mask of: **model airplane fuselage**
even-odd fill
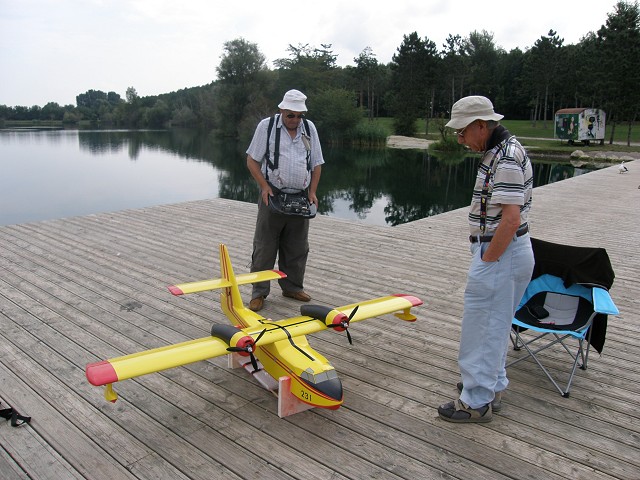
[[[87,365],[86,376],[90,383],[97,386],[106,386],[105,399],[114,402],[117,398],[110,385],[115,382],[235,352],[247,358],[255,368],[259,368],[258,361],[267,373],[276,380],[289,376],[291,394],[306,404],[318,407],[336,409],[343,403],[342,384],[334,368],[327,359],[312,348],[307,341],[306,335],[330,328],[340,331],[347,330],[349,323],[395,312],[396,316],[406,321],[415,321],[416,317],[411,314],[411,308],[423,304],[419,298],[407,295],[392,295],[345,306],[336,309],[317,305],[302,305],[300,316],[274,321],[264,318],[243,305],[238,285],[284,278],[284,273],[274,270],[235,275],[225,245],[220,245],[220,265],[222,278],[181,284],[169,287],[172,294],[181,295],[221,288],[221,306],[231,324],[214,324],[208,337],[141,352]]]

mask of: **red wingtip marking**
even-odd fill
[[[114,368],[107,360],[87,365],[85,373],[88,380],[93,386],[102,386],[111,383],[117,382],[118,378]]]
[[[181,289],[176,286],[169,286],[168,288],[171,293],[176,296],[182,295],[184,293]]]
[[[401,297],[406,299],[407,300],[414,306],[422,305],[423,301],[420,299],[414,296],[402,294],[394,294],[393,296]]]
[[[271,270],[274,272],[280,275],[281,278],[285,278],[287,277],[286,273],[283,272],[278,270]]]

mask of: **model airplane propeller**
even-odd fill
[[[333,323],[326,326],[340,332],[343,331],[346,333],[349,344],[353,345],[352,338],[348,330],[350,321],[358,310],[358,305],[353,310],[348,318],[340,320],[339,323]],[[311,315],[311,309],[318,306],[311,305],[306,308],[301,308],[301,313]]]
[[[251,339],[252,340],[246,342],[244,346],[231,346],[227,348],[227,351],[230,352],[244,353],[249,355],[251,363],[254,369],[254,371],[258,371],[259,369],[257,361],[253,352],[259,340],[266,331],[265,328],[258,336],[255,340]],[[221,326],[215,324],[212,328],[212,336],[218,336],[214,334],[216,328]],[[226,327],[225,325],[221,327]]]
[[[284,278],[286,274],[273,270],[234,275],[226,245],[220,244],[220,266],[222,278],[181,284],[169,287],[171,293],[178,295],[221,289],[221,307],[231,324],[214,324],[211,329],[211,336],[141,352],[86,365],[86,377],[94,386],[105,386],[105,398],[115,403],[117,396],[111,387],[113,383],[127,379],[228,354],[248,357],[253,373],[264,371],[275,380],[285,379],[292,396],[309,406],[336,409],[343,403],[342,385],[333,366],[309,345],[306,335],[329,328],[340,332],[345,331],[350,345],[353,341],[348,329],[351,323],[390,313],[405,321],[416,321],[410,309],[423,303],[418,297],[399,294],[377,298],[337,308],[318,305],[302,305],[300,316],[274,321],[263,318],[243,305],[238,285]],[[283,394],[282,384],[278,395]]]

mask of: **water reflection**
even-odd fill
[[[251,202],[257,200],[258,188],[246,169],[245,143],[217,138],[209,133],[190,129],[137,131],[119,130],[0,131],[0,157],[3,167],[3,184],[15,186],[0,191],[0,224],[16,223],[215,197]],[[318,192],[321,214],[382,225],[397,225],[468,205],[477,167],[477,158],[440,159],[418,150],[377,149],[368,150],[324,147],[325,164]],[[585,173],[566,163],[538,162],[534,160],[535,187]]]

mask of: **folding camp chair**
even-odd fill
[[[568,397],[577,366],[586,371],[589,351],[592,344],[600,353],[603,349],[606,332],[607,316],[620,313],[608,293],[613,281],[614,275],[606,250],[568,246],[531,239],[536,263],[532,277],[512,322],[512,340],[515,350],[525,349],[527,354],[508,363],[507,368],[530,357],[535,361],[563,397]],[[543,363],[543,359],[549,366],[549,360],[538,354],[559,343],[574,362],[565,387],[561,387]],[[578,347],[572,350],[575,341]]]

